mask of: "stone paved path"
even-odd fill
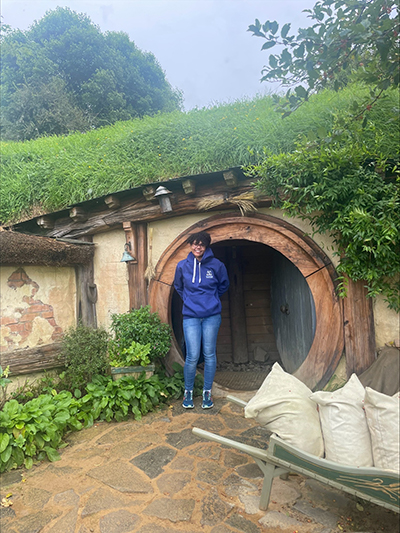
[[[274,481],[270,507],[267,512],[259,511],[258,504],[262,477],[257,465],[248,456],[214,443],[199,440],[191,432],[193,425],[261,447],[266,447],[268,433],[253,422],[242,417],[242,409],[221,399],[216,399],[214,409],[202,411],[197,398],[195,410],[185,411],[177,401],[162,410],[148,415],[140,421],[132,420],[120,423],[99,423],[89,429],[70,434],[67,439],[69,446],[62,450],[60,462],[39,464],[29,471],[12,471],[1,476],[1,498],[7,497],[13,506],[0,507],[1,533],[208,533],[327,533],[351,531],[398,533],[398,515],[371,504],[357,504],[355,500],[316,482],[299,476],[290,476],[286,482],[278,478]]]

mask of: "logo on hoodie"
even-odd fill
[[[213,278],[213,271],[211,270],[207,270],[206,273],[206,278]]]

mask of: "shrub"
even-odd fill
[[[170,349],[171,343],[171,329],[168,324],[162,323],[157,312],[151,312],[149,306],[145,306],[122,314],[112,314],[112,320],[111,329],[113,333],[113,338],[110,342],[109,349],[111,359],[120,359],[125,350],[130,351],[133,342],[143,345],[150,344],[150,350],[148,357],[150,362],[164,358]]]
[[[62,344],[62,352],[61,356],[64,360],[65,370],[61,375],[61,382],[58,387],[73,391],[76,389],[83,390],[87,383],[91,382],[92,378],[97,374],[104,375],[108,370],[108,360],[107,355],[109,336],[108,332],[104,328],[95,329],[85,326],[80,323],[77,327],[69,329],[64,336]]]

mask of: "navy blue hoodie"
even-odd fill
[[[203,318],[221,313],[221,307],[220,296],[229,288],[229,281],[225,265],[215,257],[211,249],[207,247],[200,262],[195,257],[191,251],[188,255],[187,258],[179,262],[176,268],[174,286],[183,301],[183,318]]]

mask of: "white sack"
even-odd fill
[[[333,392],[317,391],[309,397],[318,404],[322,431],[324,442],[326,459],[342,464],[356,467],[360,466],[367,467],[373,466],[371,439],[364,408],[365,390],[355,373],[343,387]]]
[[[276,362],[271,371],[255,395],[248,403],[245,408],[245,418],[256,418],[258,423],[277,435],[290,444],[319,457],[323,457],[324,449],[319,417],[316,404],[310,400],[311,390],[303,383],[295,377],[285,372]]]
[[[373,459],[374,459],[374,466],[380,468],[400,472],[400,393],[397,393],[393,396],[387,396],[366,386],[365,404],[365,408],[369,430],[371,435]]]

